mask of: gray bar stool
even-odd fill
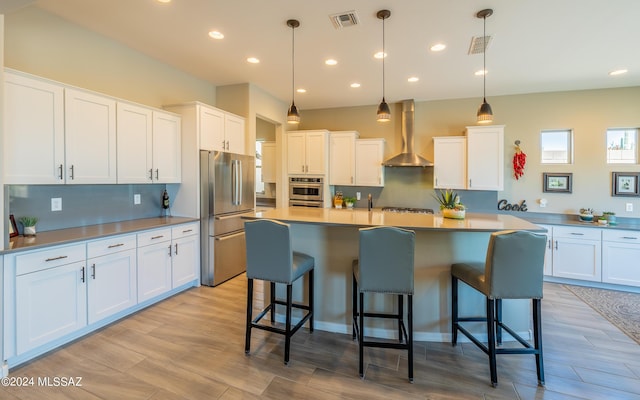
[[[291,338],[308,319],[309,329],[313,333],[314,279],[314,258],[306,254],[292,251],[289,225],[273,220],[264,219],[245,222],[246,248],[247,264],[246,273],[248,280],[245,350],[246,355],[250,352],[251,329],[255,328],[285,335],[285,344],[284,363],[288,365],[289,359]],[[270,282],[270,303],[260,312],[256,318],[252,320],[253,306],[253,279],[265,280]],[[292,283],[307,273],[309,274],[308,285],[308,292],[309,298],[308,305],[292,302]],[[275,317],[276,305],[286,305],[285,329],[275,327]],[[276,299],[275,292],[276,283],[286,284],[286,301]],[[296,325],[292,327],[292,308],[302,309],[307,311],[303,317]],[[258,323],[270,311],[271,325]]]
[[[353,323],[353,339],[358,338],[359,346],[359,377],[364,378],[363,358],[364,347],[370,347],[404,349],[408,350],[408,374],[409,382],[413,383],[413,303],[412,298],[414,290],[414,266],[415,232],[395,227],[360,228],[359,235],[359,259],[353,261],[352,301]],[[365,340],[364,329],[364,317],[385,318],[398,320],[398,343]],[[364,296],[365,292],[374,293],[394,294],[398,296],[398,308],[397,313],[376,313],[364,311]],[[404,295],[407,295],[407,326],[405,326],[403,318],[404,313],[403,306]]]
[[[452,343],[455,347],[457,340],[457,332],[460,331],[489,356],[491,382],[493,387],[497,387],[496,354],[535,354],[538,383],[544,386],[544,376],[541,329],[541,300],[543,296],[543,273],[546,236],[524,231],[503,231],[493,233],[490,238],[485,263],[456,263],[451,265],[452,289]],[[533,346],[502,322],[502,299],[532,299],[533,335]],[[459,280],[486,296],[486,317],[458,317],[458,284]],[[481,321],[487,323],[487,345],[481,342],[459,323],[467,321]],[[521,348],[495,348],[502,343],[502,328],[506,331],[524,347]]]

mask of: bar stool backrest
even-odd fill
[[[537,234],[526,231],[503,231],[495,232],[491,235],[486,257],[485,270],[485,280],[488,284],[488,293],[484,293],[490,298],[534,298],[539,299],[543,297],[543,280],[544,260],[546,244],[546,235]]]
[[[246,248],[246,257],[247,261],[246,272],[248,279],[257,279],[285,283],[291,283],[293,275],[293,257],[289,225],[278,221],[264,219],[245,222]]]
[[[360,269],[359,288],[360,292],[374,292],[404,294],[412,294],[414,289],[414,266],[415,232],[409,230],[393,227],[374,227],[359,229],[359,263]]]

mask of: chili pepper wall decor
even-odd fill
[[[524,174],[524,170],[526,162],[526,154],[521,150],[520,146],[520,141],[516,139],[515,144],[515,153],[513,159],[514,176],[517,181]]]

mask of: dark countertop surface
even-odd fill
[[[623,218],[617,217],[617,222],[615,225],[611,224],[603,225],[599,224],[596,220],[589,222],[580,221],[578,215],[560,214],[553,214],[533,213],[522,212],[512,214],[535,224],[556,225],[594,228],[630,230],[640,231],[640,219],[636,218]]]

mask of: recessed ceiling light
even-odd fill
[[[296,90],[298,93],[306,93],[307,91],[307,90],[303,88],[300,88]]]
[[[169,3],[172,1],[170,0],[156,0],[160,3]]]
[[[357,88],[361,87],[361,84],[360,83],[354,82],[355,83],[351,83],[350,86],[352,88]]]
[[[208,33],[208,34],[211,38],[216,39],[223,39],[224,37],[224,36],[221,32],[214,30],[213,30]]]
[[[249,57],[248,59],[247,57],[247,62],[255,64],[259,63],[261,61],[257,58],[253,57]]]
[[[609,72],[609,75],[612,76],[624,74],[628,72],[628,70],[626,69],[618,69],[620,70],[616,70]]]
[[[431,46],[430,50],[436,52],[444,50],[446,47],[446,45],[442,43],[438,43]]]
[[[375,52],[374,57],[378,59],[382,59],[383,57],[385,58],[387,57],[387,53],[384,53],[381,51],[376,53]]]
[[[489,72],[486,70],[479,70],[475,72],[474,75],[478,76],[482,76],[487,74]]]
[[[419,81],[419,78],[414,76],[413,76],[411,77],[410,77],[407,79],[409,83],[410,82],[415,82]]]
[[[338,64],[337,60],[333,59],[327,59],[325,62],[326,66],[327,65],[333,66]]]

